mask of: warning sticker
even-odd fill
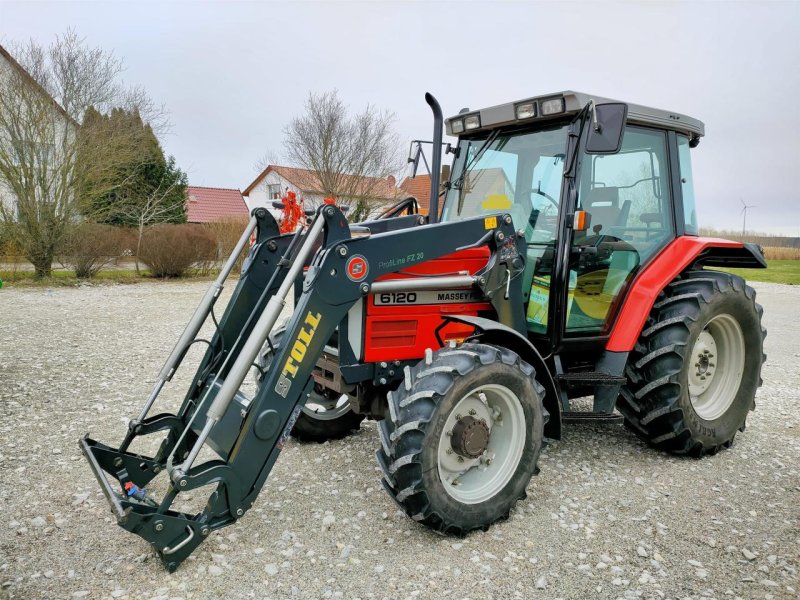
[[[493,229],[497,227],[497,217],[493,216],[494,217],[486,217],[484,220],[485,228],[486,230]]]

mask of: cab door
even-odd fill
[[[617,307],[626,287],[637,271],[674,238],[674,229],[666,131],[627,125],[620,150],[617,154],[583,156],[576,208],[589,214],[589,224],[587,230],[574,233],[570,248],[568,292],[565,330],[565,337],[591,337],[606,333],[613,323]]]

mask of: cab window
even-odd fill
[[[460,140],[449,191],[446,198],[442,221],[451,221],[501,213],[510,213],[516,228],[525,231],[528,242],[552,243],[555,237],[563,168],[563,159],[566,140],[566,126],[560,126],[543,130],[520,132],[487,133],[481,137]]]
[[[612,155],[583,155],[577,207],[589,213],[589,225],[586,231],[576,232],[573,238],[570,266],[567,333],[577,335],[607,330],[615,313],[614,309],[622,290],[642,265],[658,252],[673,236],[673,230],[666,133],[627,125],[620,152]]]
[[[684,217],[685,221],[685,234],[698,235],[699,231],[694,193],[689,140],[686,136],[677,135],[679,164]]]

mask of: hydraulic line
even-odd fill
[[[243,338],[243,332],[248,329],[256,311],[254,311],[248,318],[222,364],[214,379],[208,387],[206,392],[195,408],[190,419],[184,428],[172,451],[167,457],[166,466],[170,472],[173,468],[173,460],[175,451],[180,445],[209,397],[210,391],[220,378],[219,372],[223,371],[233,353]],[[292,255],[299,240],[302,239],[303,230],[297,230],[279,263],[279,267],[292,263]],[[276,268],[255,305],[257,307],[262,305],[265,297],[272,287],[279,270]]]
[[[314,244],[324,226],[324,220],[320,212],[308,232],[302,245],[277,293],[271,297],[228,373],[206,415],[207,419],[186,460],[176,474],[179,478],[181,473],[187,473],[191,467],[214,426],[222,418],[257,356],[274,327],[285,305],[286,298],[314,249]],[[210,393],[213,385],[208,388],[206,396]]]
[[[239,255],[240,255],[257,225],[256,217],[251,217],[246,228],[216,279],[209,288],[201,301],[161,370],[153,390],[135,422],[142,422],[146,417],[161,390],[166,382],[170,381],[181,362],[188,348],[194,341],[209,313],[213,305],[223,289],[223,285],[233,268]]]

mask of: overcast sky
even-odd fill
[[[265,153],[281,153],[284,123],[300,112],[308,92],[336,89],[353,110],[370,103],[397,113],[397,129],[403,139],[430,138],[431,117],[422,95],[428,90],[437,96],[447,117],[466,105],[473,109],[568,88],[687,114],[706,122],[706,136],[692,154],[700,225],[741,229],[740,200],[759,206],[748,212],[748,229],[800,236],[800,2],[570,3],[426,2],[222,3],[14,2],[0,0],[0,44],[28,38],[47,43],[71,26],[91,44],[112,50],[126,61],[126,82],[142,85],[171,111],[172,131],[164,140],[165,148],[189,174],[190,184],[244,189],[256,175],[254,164]]]

